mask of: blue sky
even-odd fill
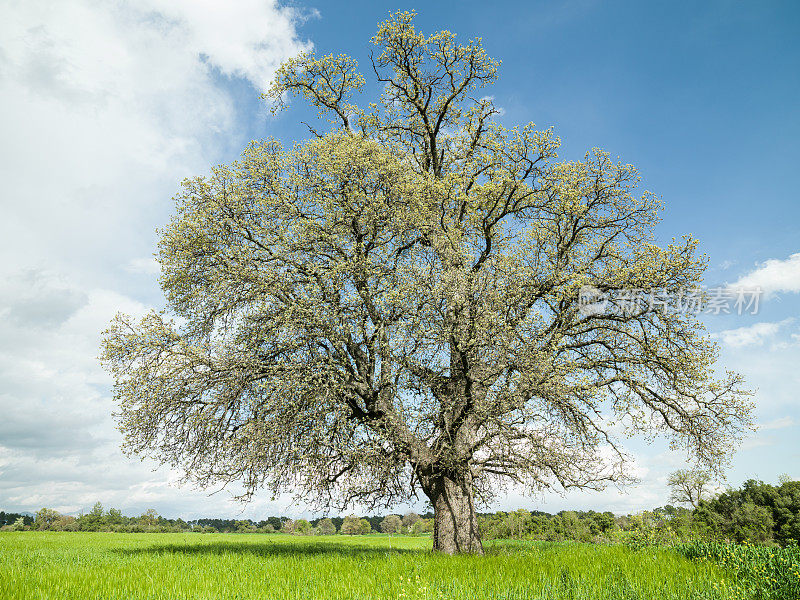
[[[225,515],[240,512],[225,496],[176,486],[177,474],[120,455],[108,379],[96,362],[98,335],[115,311],[138,313],[163,304],[152,260],[157,228],[167,221],[180,178],[207,172],[211,165],[233,159],[250,139],[273,136],[289,143],[304,137],[308,113],[297,101],[277,117],[269,116],[258,96],[280,62],[304,49],[351,54],[366,69],[375,26],[395,9],[417,9],[417,27],[425,32],[448,28],[463,39],[480,36],[489,54],[501,60],[500,81],[490,90],[507,126],[534,121],[541,128],[553,126],[562,140],[562,158],[577,158],[597,146],[641,169],[643,187],[662,196],[666,207],[658,234],[662,242],[689,232],[709,258],[708,285],[741,282],[768,291],[758,315],[728,315],[706,319],[721,348],[719,365],[740,371],[755,390],[759,428],[735,455],[727,481],[734,486],[751,476],[774,482],[782,472],[800,479],[800,405],[794,393],[800,386],[800,204],[794,175],[800,162],[800,4],[789,2],[734,3],[538,2],[392,4],[372,2],[278,4],[254,0],[227,3],[147,0],[99,5],[88,0],[5,2],[0,8],[0,171],[4,180],[0,216],[0,510],[34,510],[46,505],[74,513],[98,501],[135,513],[152,507],[169,516]],[[616,490],[525,498],[512,489],[494,507],[593,508],[625,512],[664,504],[666,475],[684,460],[661,444],[630,440],[641,482],[620,495]],[[303,514],[303,506],[257,497],[242,515]]]

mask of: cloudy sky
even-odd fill
[[[501,81],[492,92],[507,124],[535,121],[541,127],[555,126],[569,159],[596,145],[641,168],[644,185],[662,196],[667,207],[658,234],[663,241],[690,232],[709,258],[708,284],[760,286],[765,292],[757,314],[709,316],[706,324],[721,345],[720,364],[743,373],[756,394],[758,429],[736,453],[727,481],[734,486],[753,476],[773,483],[782,472],[800,479],[800,368],[800,201],[796,185],[800,132],[800,11],[795,3],[670,3],[654,8],[635,2],[521,2],[438,4],[434,7],[369,2],[276,4],[267,0],[0,1],[0,401],[0,510],[32,511],[47,505],[73,514],[99,501],[133,515],[151,507],[168,516],[302,514],[304,507],[263,496],[244,508],[230,503],[226,492],[214,494],[174,485],[178,474],[120,455],[109,380],[96,361],[100,333],[117,310],[136,314],[163,305],[153,259],[158,227],[166,224],[180,179],[234,158],[250,139],[273,136],[288,142],[303,137],[305,112],[296,107],[273,118],[258,99],[279,62],[306,49],[348,53],[365,63],[375,26],[392,10],[418,8],[418,26],[427,32],[447,28],[464,38],[481,35],[489,54],[502,60]],[[664,504],[666,475],[684,461],[661,444],[630,440],[641,484],[626,490],[523,498],[512,491],[494,507],[593,508],[625,512]]]

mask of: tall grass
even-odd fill
[[[321,537],[262,536],[227,534],[0,533],[0,596],[3,600],[56,599],[61,600],[292,599],[455,599],[624,600],[731,599],[736,597],[718,583],[729,576],[725,569],[710,561],[693,561],[669,549],[649,548],[634,550],[621,546],[535,542],[495,542],[487,545],[486,557],[431,555],[429,539],[403,536]]]
[[[741,597],[756,600],[800,600],[800,547],[792,546],[786,548],[710,542],[694,542],[675,546],[676,550],[689,559],[713,561],[731,574],[729,589],[738,593]]]

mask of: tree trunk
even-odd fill
[[[434,519],[433,550],[449,554],[467,553],[484,554],[478,530],[477,518],[474,506],[471,480],[456,480],[443,475],[431,480],[425,491],[434,507]]]

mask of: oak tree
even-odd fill
[[[714,480],[714,474],[707,469],[699,468],[688,468],[686,469],[679,469],[670,473],[667,483],[671,490],[670,501],[681,504],[690,504],[693,508],[697,508],[700,504],[701,500],[708,500]]]
[[[413,526],[420,520],[420,516],[416,513],[411,511],[402,516],[402,528],[406,531],[410,531]]]
[[[44,507],[35,513],[34,525],[37,530],[50,530],[55,529],[55,527],[59,521],[62,515],[53,509]]]
[[[319,535],[332,535],[336,533],[336,527],[330,518],[324,518],[319,521],[317,528]]]
[[[402,528],[402,521],[399,515],[388,515],[381,521],[380,525],[380,529],[382,533],[392,534],[396,534],[401,532]]]
[[[653,193],[639,191],[637,170],[596,149],[575,161],[558,160],[559,140],[550,129],[502,126],[499,110],[483,90],[497,79],[498,62],[487,55],[479,39],[462,44],[447,30],[427,36],[414,29],[412,13],[397,13],[378,27],[369,69],[380,87],[376,103],[356,102],[370,91],[353,58],[303,54],[281,66],[267,96],[279,108],[294,94],[320,109],[322,126],[310,127],[309,140],[286,149],[277,140],[253,141],[238,161],[184,182],[173,219],[161,234],[158,259],[169,312],[154,312],[139,320],[120,314],[106,333],[102,358],[114,376],[119,419],[127,450],[182,468],[199,485],[242,483],[245,499],[263,487],[275,493],[287,489],[323,505],[389,506],[421,491],[434,507],[434,549],[446,552],[482,552],[475,509],[509,482],[530,489],[596,488],[625,479],[627,463],[620,436],[664,433],[709,467],[720,464],[749,420],[750,406],[737,374],[713,375],[716,349],[694,314],[648,306],[622,307],[612,290],[679,292],[700,285],[706,263],[690,236],[659,247],[653,238],[661,201]],[[588,286],[610,296],[604,310],[582,310],[580,290]]]

